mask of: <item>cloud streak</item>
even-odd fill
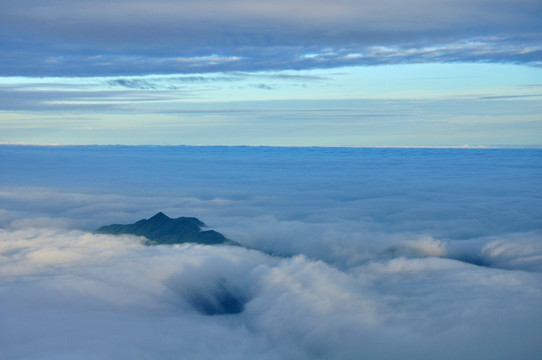
[[[88,77],[0,77],[0,110],[3,114],[0,124],[0,143],[124,144],[209,145],[278,145],[369,146],[456,145],[470,144],[485,145],[537,145],[540,141],[539,117],[541,93],[535,84],[540,70],[522,66],[487,64],[412,64],[408,65],[294,71],[228,72],[164,75]]]

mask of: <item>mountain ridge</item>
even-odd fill
[[[111,234],[115,235],[128,234],[142,236],[148,239],[145,245],[165,245],[189,243],[193,243],[207,245],[232,245],[239,246],[237,242],[228,239],[220,233],[214,230],[201,230],[208,225],[194,217],[187,217],[171,218],[162,212],[159,212],[148,219],[143,219],[131,224],[114,224],[102,226],[94,232],[100,234]]]

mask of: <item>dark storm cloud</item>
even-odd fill
[[[537,0],[507,1],[433,1],[421,0],[399,1],[351,1],[347,0],[291,1],[155,1],[151,3],[144,1],[10,1],[2,0],[0,18],[2,34],[3,73],[32,75],[47,74],[123,74],[273,69],[293,69],[379,63],[454,61],[498,61],[537,64],[540,60],[541,6]],[[387,51],[375,51],[375,47],[385,47]]]

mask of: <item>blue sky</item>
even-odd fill
[[[138,1],[0,1],[0,143],[73,144],[122,144],[383,146],[542,145],[542,18],[542,6],[539,1],[423,1],[302,1]]]

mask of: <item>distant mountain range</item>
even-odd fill
[[[95,233],[106,234],[129,234],[143,236],[148,239],[147,245],[177,244],[188,243],[192,243],[208,245],[217,245],[221,244],[228,245],[240,245],[237,243],[228,239],[219,232],[212,230],[201,230],[202,227],[206,227],[205,223],[194,217],[188,217],[170,218],[161,211],[151,218],[140,220],[132,224],[120,225],[122,224],[116,224],[104,226],[96,230]]]

